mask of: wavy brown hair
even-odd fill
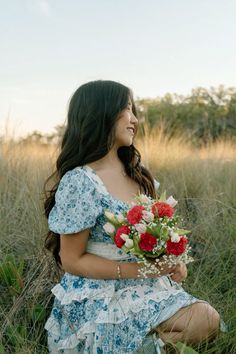
[[[60,181],[66,172],[78,166],[82,166],[103,158],[114,145],[115,128],[115,124],[121,113],[127,106],[129,98],[131,99],[133,113],[137,118],[137,112],[134,101],[132,91],[127,87],[117,82],[105,80],[98,80],[85,83],[77,89],[71,98],[69,105],[66,128],[61,145],[61,151],[56,162],[56,170],[46,181],[44,186],[45,198],[44,207],[45,211],[45,215],[48,219],[49,214],[55,203],[55,195]],[[145,193],[155,198],[156,194],[154,184],[154,180],[151,174],[141,163],[141,156],[139,152],[133,145],[127,146],[123,146],[118,149],[118,155],[124,166],[125,171],[132,179],[138,183]],[[45,247],[52,252],[57,264],[60,266],[61,262],[59,254],[60,248],[60,239],[59,235],[49,230],[45,242]],[[54,186],[48,189],[47,186],[54,179]]]

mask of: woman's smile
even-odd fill
[[[134,131],[135,131],[133,127],[129,127],[126,129],[130,131],[129,132],[133,135],[134,135]]]

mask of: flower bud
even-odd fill
[[[129,235],[123,233],[120,235],[121,239],[124,239],[122,240],[127,241],[129,239]]]
[[[166,201],[166,203],[170,205],[171,207],[175,207],[177,205],[178,201],[176,201],[171,195]]]
[[[146,226],[143,224],[139,223],[134,225],[136,230],[140,233],[145,233],[146,231]]]
[[[124,245],[125,246],[128,248],[132,248],[133,246],[133,240],[131,239],[127,239]]]
[[[111,223],[107,222],[108,223],[104,224],[103,229],[104,229],[106,233],[110,234],[114,234],[115,230],[115,228]]]
[[[143,194],[142,193],[139,197],[140,202],[143,203],[149,203],[150,201],[150,200],[147,195]]]
[[[153,221],[154,217],[153,213],[145,210],[143,210],[142,213],[142,217],[146,222],[150,222]]]
[[[125,218],[121,213],[116,216],[118,221],[121,223],[125,220]]]
[[[172,230],[170,231],[171,241],[177,243],[180,241],[180,236]]]
[[[105,211],[105,215],[107,218],[108,219],[111,221],[115,221],[115,215],[112,213],[108,211]]]

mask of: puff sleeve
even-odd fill
[[[96,220],[98,216],[102,211],[99,192],[97,191],[95,183],[88,177],[83,169],[79,168],[76,168],[67,172],[61,179],[55,195],[55,204],[49,214],[48,223],[49,229],[54,232],[60,234],[76,233],[85,229],[93,227],[96,223]]]

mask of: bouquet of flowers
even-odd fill
[[[107,223],[103,226],[105,231],[112,239],[117,247],[122,249],[123,251],[136,257],[138,262],[143,263],[143,267],[139,269],[139,276],[146,278],[148,274],[160,274],[163,264],[171,266],[181,261],[186,264],[194,260],[189,254],[190,248],[188,244],[188,239],[186,235],[191,231],[179,227],[180,218],[175,211],[175,207],[178,203],[171,195],[167,200],[166,193],[163,193],[158,200],[153,199],[143,194],[136,197],[136,202],[131,204],[131,208],[124,212],[116,215],[107,210],[105,212]],[[155,263],[158,263],[159,267],[157,268]]]

